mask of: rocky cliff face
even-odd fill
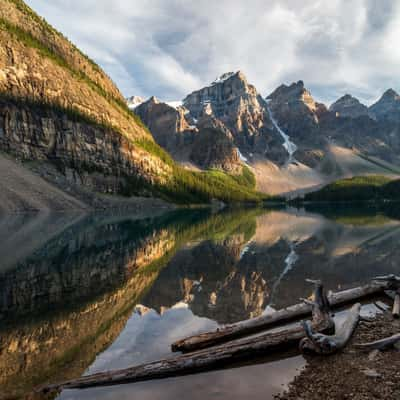
[[[158,144],[170,152],[178,161],[194,163],[201,168],[217,168],[233,174],[240,174],[242,169],[241,163],[231,132],[223,123],[207,113],[195,117],[183,106],[174,107],[153,97],[135,108],[135,112],[149,128]]]
[[[193,142],[194,137],[198,131],[195,127],[191,126],[186,118],[186,110],[181,107],[173,107],[166,103],[159,101],[156,97],[152,97],[135,108],[135,112],[148,127],[157,143],[172,153],[178,149],[182,150],[184,147]]]
[[[85,186],[100,192],[115,193],[123,190],[127,176],[137,176],[155,182],[160,180],[160,172],[166,171],[165,165],[158,159],[150,156],[122,135],[116,134],[113,130],[83,122],[75,121],[51,108],[43,107],[37,107],[33,109],[27,105],[18,104],[5,100],[0,100],[0,148],[25,160],[49,161],[54,163],[70,182]]]
[[[221,121],[210,115],[203,115],[198,122],[198,126],[199,132],[194,139],[190,155],[190,159],[202,168],[214,168],[223,170],[236,175],[241,173],[242,166],[238,150],[235,145],[232,134]]]
[[[205,113],[210,115],[222,122],[232,133],[233,141],[243,155],[247,157],[255,153],[280,161],[286,156],[284,151],[275,151],[282,148],[282,139],[274,127],[266,107],[266,103],[254,86],[248,83],[242,71],[234,73],[226,73],[209,86],[189,94],[183,101],[184,106],[189,110],[191,115],[196,119]]]
[[[139,141],[153,141],[151,135],[127,107],[119,91],[103,71],[20,0],[0,0],[0,150],[10,153],[19,159],[49,162],[57,166],[58,170],[72,183],[102,192],[113,193],[125,190],[127,177],[153,183],[164,184],[172,173],[170,167],[140,146]]]

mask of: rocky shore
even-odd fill
[[[275,398],[281,400],[318,400],[322,399],[329,400],[342,400],[346,399],[359,400],[375,399],[396,400],[400,398],[400,350],[394,349],[383,352],[375,350],[369,352],[361,351],[354,346],[355,343],[363,343],[373,341],[399,333],[400,329],[400,321],[393,319],[390,313],[377,314],[373,322],[361,322],[350,344],[341,352],[329,357],[307,357],[307,367],[298,375],[285,393]]]

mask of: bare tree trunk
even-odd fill
[[[302,352],[311,352],[319,354],[331,354],[345,347],[352,336],[358,324],[360,317],[361,304],[357,302],[348,312],[348,314],[345,320],[342,324],[335,323],[335,334],[330,336],[320,333],[314,333],[312,326],[308,321],[303,322],[303,327],[306,333],[306,337],[301,340],[299,345]]]
[[[179,340],[173,343],[171,347],[173,351],[189,352],[227,342],[234,339],[259,332],[275,326],[281,325],[290,321],[302,318],[310,315],[312,309],[309,304],[301,303],[277,311],[272,314],[262,316],[222,327],[214,331],[199,334]],[[387,289],[387,281],[380,281],[340,292],[334,293],[328,296],[329,302],[332,307],[337,307],[360,299],[366,297],[380,293]]]
[[[39,392],[46,393],[63,389],[78,389],[127,383],[185,375],[218,368],[239,360],[256,357],[268,351],[286,348],[290,345],[298,344],[299,340],[305,337],[304,328],[299,324],[278,332],[268,333],[257,337],[240,339],[226,344],[188,354],[179,355],[169,359],[165,359],[121,370],[111,371],[82,377],[78,379],[39,388]],[[333,328],[333,323],[329,311],[329,305],[324,294],[322,285],[317,283],[315,291],[315,301],[312,306],[313,319],[311,328],[316,331],[323,331]]]

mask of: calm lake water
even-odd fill
[[[322,279],[328,289],[337,290],[355,286],[379,274],[399,273],[400,245],[400,219],[395,211],[396,206],[388,210],[331,208],[305,210],[289,209],[281,210],[249,209],[212,213],[208,210],[189,210],[172,212],[152,219],[136,219],[130,216],[32,215],[5,216],[0,218],[0,399],[25,398],[35,385],[78,377],[84,374],[125,367],[170,356],[170,344],[176,339],[225,324],[257,316],[298,302],[298,298],[310,296],[312,289],[305,278]],[[283,389],[305,365],[304,359],[293,351],[287,354],[261,359],[229,369],[178,378],[79,391],[65,391],[54,397],[58,399],[120,399],[240,399],[247,398],[269,400]]]

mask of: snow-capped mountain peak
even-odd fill
[[[132,110],[134,109],[145,101],[142,97],[138,96],[132,96],[126,99],[126,101],[129,109],[130,108]]]

